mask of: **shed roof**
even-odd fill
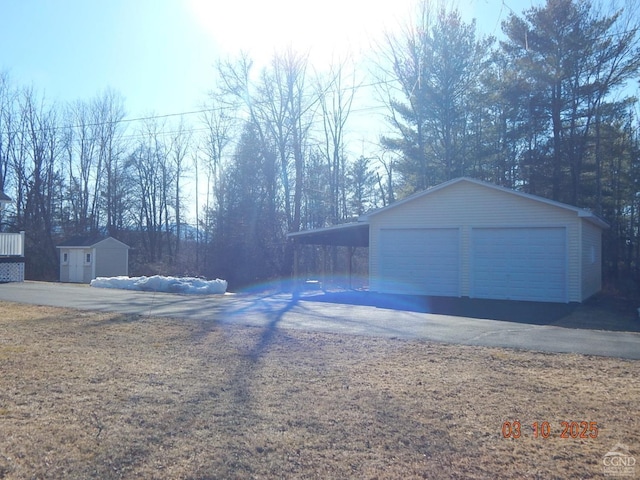
[[[123,246],[129,248],[127,245],[112,237],[108,237],[97,235],[90,236],[75,236],[64,241],[57,245],[57,248],[73,248],[94,247],[98,244],[108,239],[112,239],[114,241],[119,243]]]
[[[7,202],[7,203],[12,201],[12,199],[1,190],[0,191],[0,202]]]
[[[429,195],[458,183],[465,182],[474,184],[538,202],[571,211],[576,213],[578,217],[582,217],[601,228],[608,228],[609,226],[606,222],[589,210],[577,207],[542,197],[518,191],[490,183],[467,177],[460,177],[446,182],[416,193],[387,206],[372,211],[360,217],[359,220],[363,222],[368,222],[371,217],[398,207],[416,199]]]

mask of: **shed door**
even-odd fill
[[[567,302],[567,283],[566,228],[472,228],[472,250],[471,269],[472,277],[471,296],[476,298],[562,302]]]
[[[85,252],[81,249],[69,249],[69,259],[68,263],[69,267],[69,281],[76,283],[82,283],[84,280],[83,276],[84,269],[83,265],[84,261],[83,252]]]
[[[381,229],[379,265],[381,290],[388,293],[395,293],[440,296],[460,296],[459,229]]]

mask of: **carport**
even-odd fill
[[[345,224],[311,230],[290,233],[286,236],[294,242],[294,278],[298,279],[300,274],[300,246],[305,245],[322,246],[323,266],[322,276],[324,281],[326,274],[324,270],[324,265],[327,254],[328,247],[346,247],[346,255],[347,273],[350,287],[352,285],[353,269],[353,257],[358,247],[369,247],[369,226],[368,222],[355,222]]]

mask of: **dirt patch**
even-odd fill
[[[569,315],[558,322],[558,326],[573,328],[583,328],[601,330],[635,332],[640,332],[640,316],[637,306],[640,305],[637,301],[618,297],[611,295],[600,294],[588,299],[585,303],[581,304]]]
[[[281,478],[602,478],[604,455],[621,442],[640,461],[640,391],[639,362],[578,355],[533,353],[504,349],[442,345],[434,343],[281,330],[221,326],[212,321],[152,318],[0,303],[0,478],[58,478],[73,479],[150,478],[154,479]],[[503,423],[521,421],[520,438],[503,438]],[[534,438],[532,423],[549,422],[549,438]],[[577,423],[565,438],[561,438],[563,421]],[[580,422],[596,422],[586,427],[583,439]]]

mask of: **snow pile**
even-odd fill
[[[91,287],[160,292],[192,294],[225,294],[227,287],[227,281],[219,279],[209,281],[193,277],[171,277],[156,275],[148,277],[144,276],[140,277],[129,277],[125,276],[109,277],[98,277],[90,282]]]

